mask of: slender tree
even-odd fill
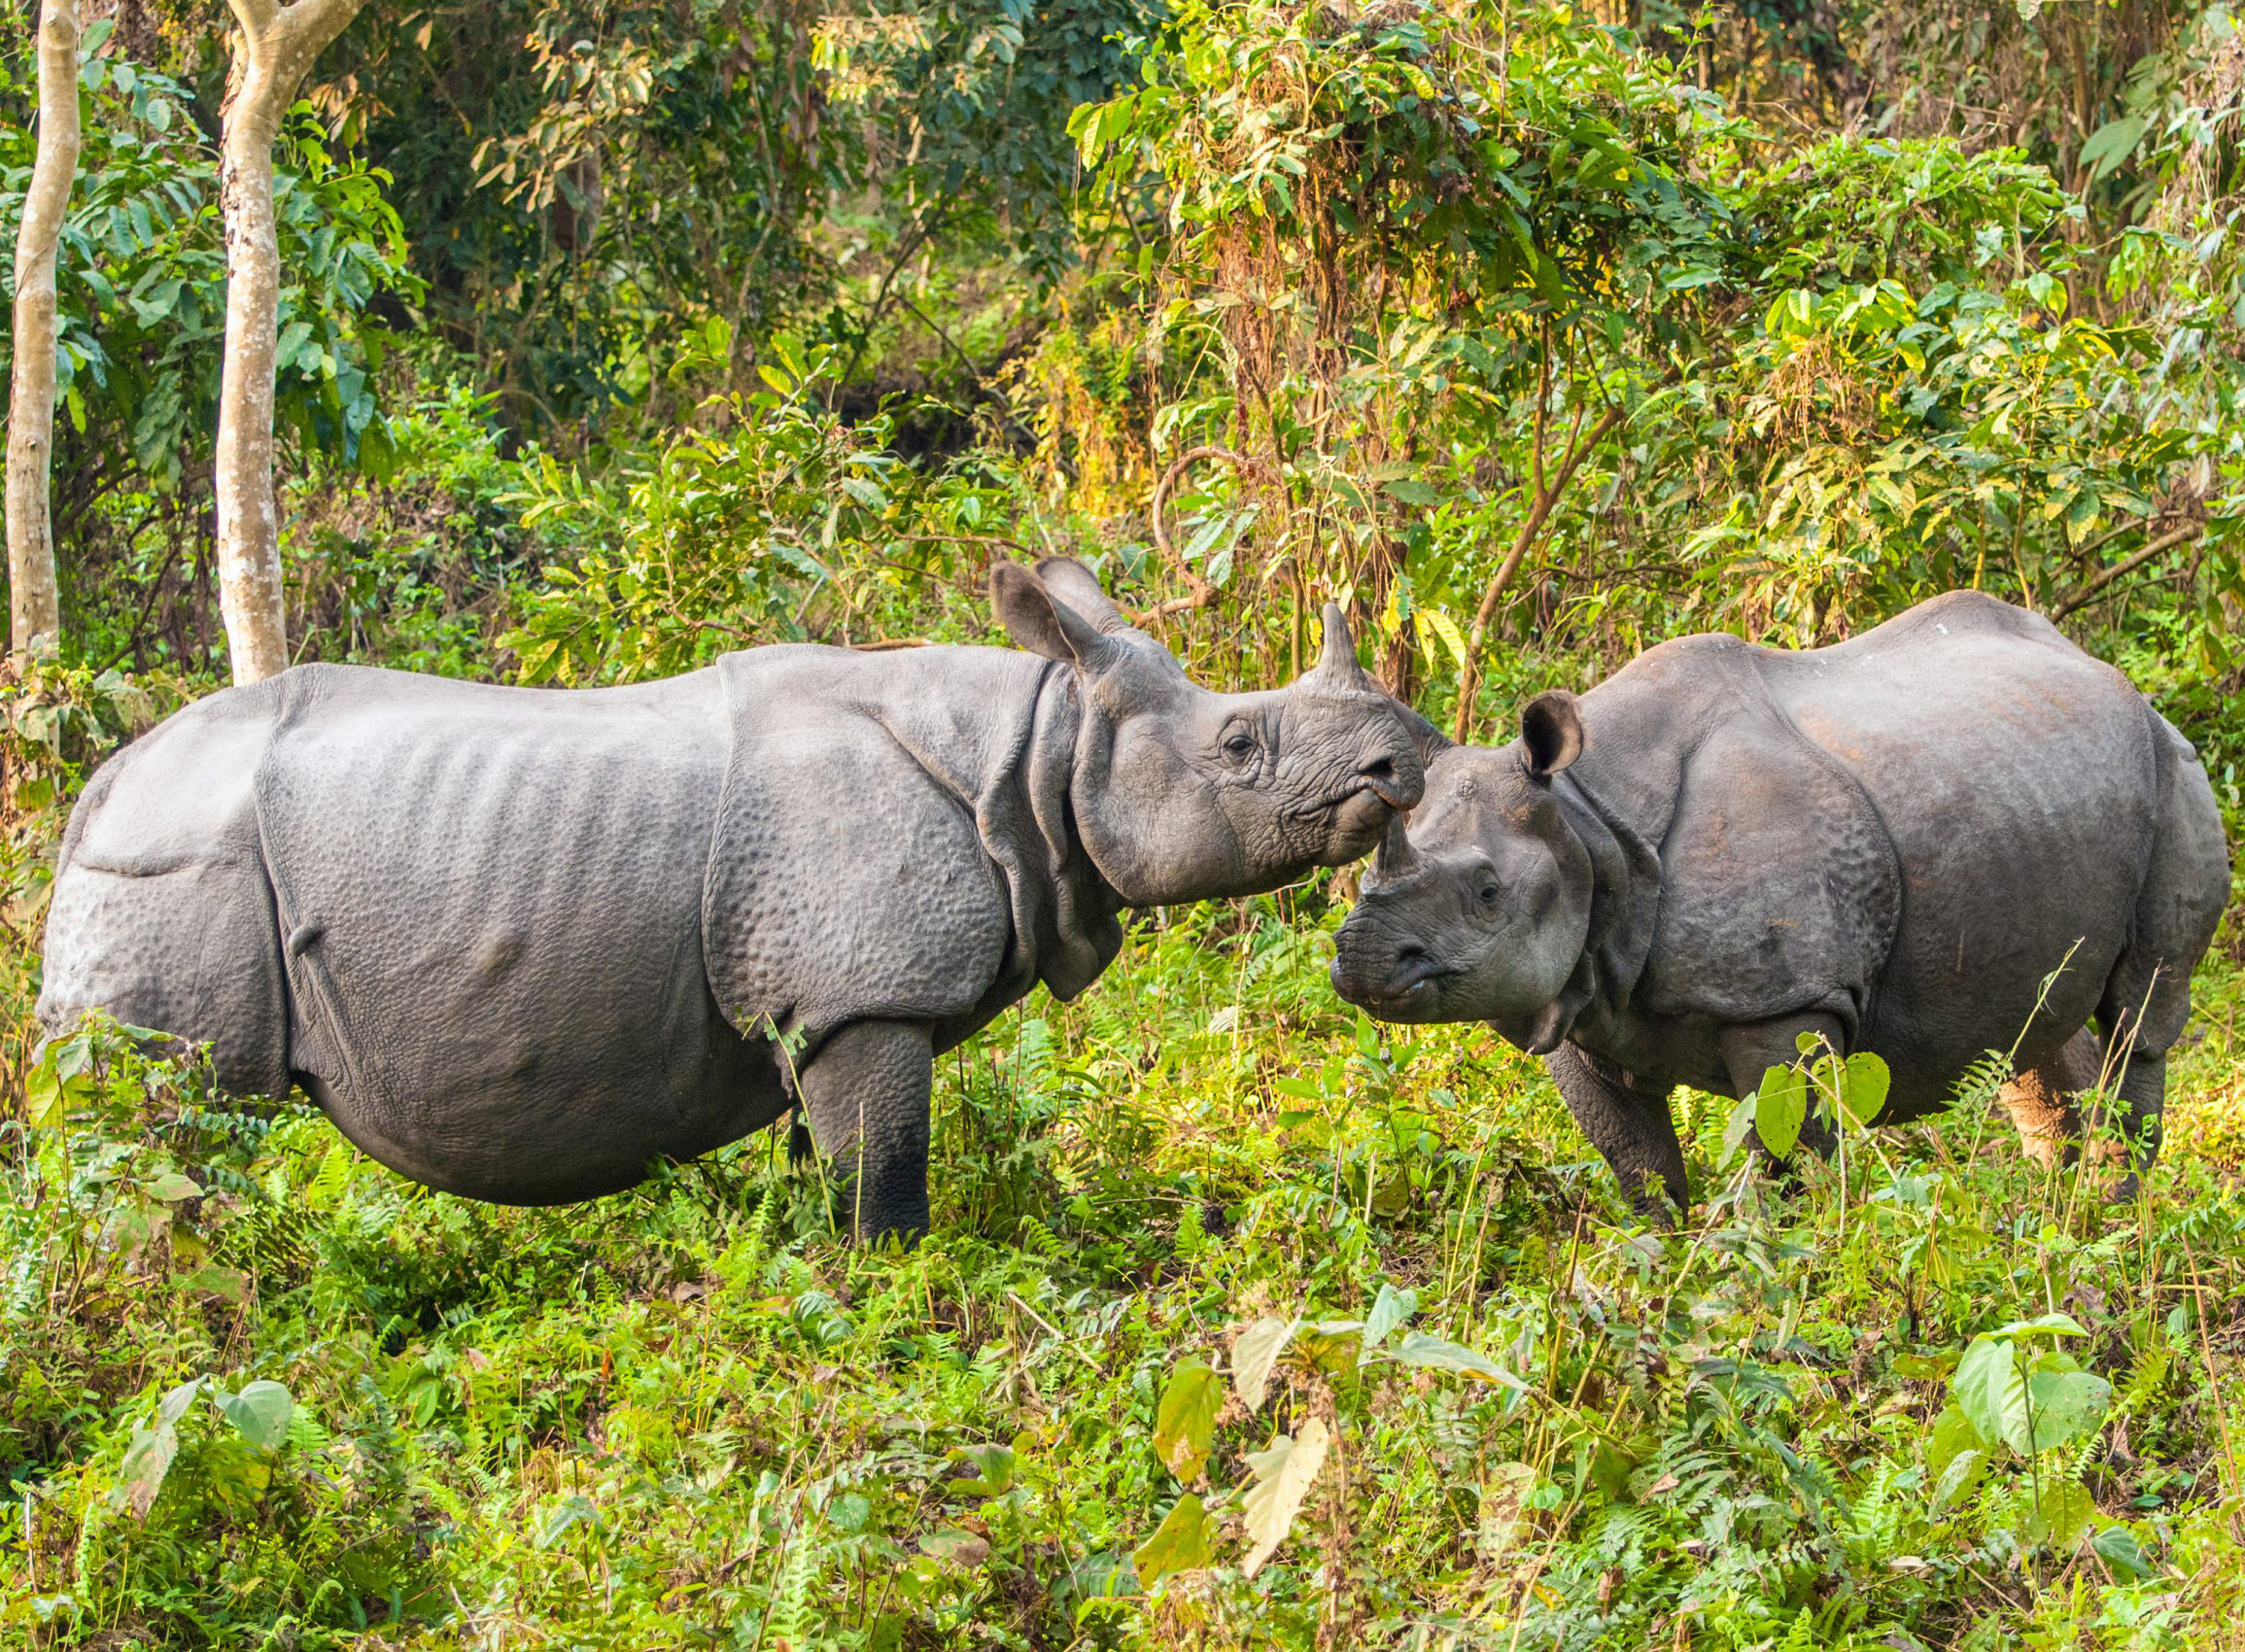
[[[221,601],[235,682],[255,682],[281,671],[288,662],[273,474],[273,426],[279,265],[274,211],[272,151],[282,120],[316,56],[355,17],[364,0],[229,0],[238,25],[232,86],[224,118],[221,204],[227,261],[226,318],[215,474]]]
[[[60,623],[50,507],[50,468],[56,376],[56,258],[60,233],[76,173],[81,144],[77,63],[81,33],[78,0],[45,0],[37,37],[39,86],[38,135],[34,167],[23,206],[15,267],[14,350],[5,488],[11,597],[11,646],[19,652],[53,647],[59,640]]]

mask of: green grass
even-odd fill
[[[2142,1203],[2113,1210],[2025,1161],[1980,1093],[1941,1123],[1881,1133],[1785,1197],[1719,1163],[1728,1103],[1686,1099],[1699,1222],[1675,1235],[1637,1227],[1539,1069],[1478,1027],[1390,1037],[1344,1013],[1323,981],[1334,912],[1297,896],[1168,914],[1078,1004],[1032,1000],[940,1069],[934,1235],[911,1255],[856,1253],[834,1240],[817,1189],[764,1137],[595,1205],[504,1210],[420,1191],[355,1153],[318,1115],[205,1112],[193,1082],[116,1053],[0,1145],[0,1645],[732,1648],[2163,1646],[2234,1644],[2245,1593],[2245,1208],[2226,1161],[2239,1148],[2236,967],[2208,966],[2197,1039],[2177,1061],[2170,1150]],[[2081,1325],[2062,1345],[2111,1392],[2084,1431],[2029,1456],[1989,1440],[1969,1460],[1942,1414],[1973,1336],[2055,1311]],[[1252,1456],[1325,1431],[1331,1443],[1269,1563],[1246,1576]],[[1241,1399],[1232,1340],[1260,1320],[1295,1321],[1255,1411]],[[217,1405],[258,1380],[287,1389],[286,1431],[255,1407]]]

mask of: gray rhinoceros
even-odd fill
[[[1813,1033],[1843,1052],[1877,1051],[1892,1069],[1888,1120],[1934,1111],[1985,1051],[2017,1050],[2021,1078],[2005,1096],[2030,1142],[2046,1151],[2077,1125],[2066,1095],[2095,1082],[2101,1051],[2082,1028],[2094,1015],[2146,1167],[2157,1153],[2166,1053],[2187,1023],[2191,971],[2207,946],[2228,894],[2228,854],[2215,800],[2193,747],[2116,671],[2074,647],[2046,620],[1974,592],[1933,599],[1848,642],[1804,652],[1778,652],[1716,634],[1655,646],[1582,698],[1550,692],[1525,706],[1520,739],[1500,749],[1428,743],[1427,799],[1406,827],[1397,820],[1338,938],[1332,980],[1342,995],[1389,1021],[1487,1020],[1513,1045],[1541,1055],[1582,1129],[1641,1206],[1687,1205],[1684,1164],[1667,1102],[1675,1084],[1739,1097]]]
[[[1258,892],[1366,852],[1423,783],[1409,714],[1362,672],[1336,608],[1319,666],[1283,692],[1215,694],[1192,684],[1168,650],[1130,625],[1077,563],[995,568],[992,599],[1020,650],[948,646],[870,654],[815,645],[756,647],[674,679],[594,691],[521,690],[359,668],[309,666],[187,707],[99,770],[72,816],[53,890],[40,1017],[51,1034],[96,1005],[126,1021],[209,1045],[224,1088],[271,1095],[298,1083],[350,1139],[385,1164],[431,1187],[511,1204],[571,1201],[632,1186],[657,1158],[687,1159],[771,1123],[799,1102],[820,1146],[846,1162],[863,1235],[924,1229],[931,1063],[1043,981],[1061,999],[1083,991],[1119,950],[1121,909]]]

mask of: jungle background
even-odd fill
[[[1992,1050],[1938,1123],[1861,1134],[1783,1193],[1745,1167],[1725,1100],[1678,1097],[1700,1207],[1679,1233],[1644,1230],[1534,1063],[1482,1028],[1377,1029],[1324,983],[1347,874],[1253,901],[1141,914],[1120,963],[1076,1004],[1031,998],[938,1072],[934,1235],[911,1255],[853,1252],[768,1137],[586,1208],[506,1211],[421,1191],[355,1153],[300,1097],[246,1109],[97,1027],[31,1060],[41,908],[69,802],[106,752],[228,674],[214,574],[213,446],[224,304],[217,144],[231,24],[216,2],[89,3],[79,76],[86,144],[61,243],[53,506],[61,649],[6,665],[0,1126],[0,1644],[45,1647],[2213,1647],[2245,1644],[2245,971],[2241,909],[2219,936],[2170,1084],[2168,1155],[2134,1204],[2024,1159],[1989,1103],[2007,1057]],[[1528,693],[1592,684],[1653,640],[1705,629],[1808,647],[1967,584],[2035,607],[2128,674],[2198,746],[2239,842],[2245,763],[2245,36],[2229,8],[2147,0],[1750,0],[1743,5],[1093,0],[373,0],[319,60],[279,139],[278,472],[290,656],[566,687],[671,673],[758,641],[995,641],[983,593],[992,559],[1081,556],[1211,683],[1275,684],[1315,652],[1318,603],[1349,604],[1369,665],[1447,729],[1498,740]],[[0,235],[13,247],[34,150],[28,18],[13,0],[0,37]]]

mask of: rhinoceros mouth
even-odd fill
[[[1460,972],[1425,956],[1402,961],[1380,981],[1365,981],[1353,976],[1337,955],[1330,971],[1334,989],[1346,1000],[1365,1008],[1383,1020],[1403,1021],[1434,1018],[1446,981]]]

